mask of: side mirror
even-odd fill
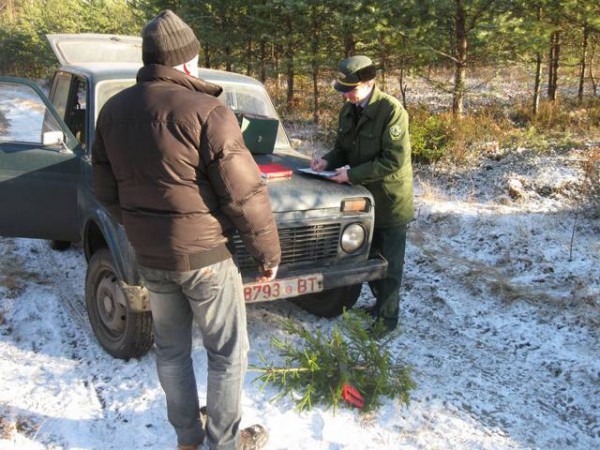
[[[62,131],[47,131],[42,134],[42,145],[44,146],[53,147],[64,146],[64,135]]]

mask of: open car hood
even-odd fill
[[[89,63],[135,63],[142,64],[142,41],[141,37],[118,35],[94,34],[48,34],[46,36],[51,46],[61,65],[73,65]]]

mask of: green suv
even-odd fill
[[[103,104],[114,94],[135,83],[136,74],[141,65],[141,39],[135,37],[84,34],[80,35],[48,35],[49,40],[62,66],[55,74],[47,97],[37,84],[23,79],[0,76],[0,236],[47,239],[55,250],[66,249],[73,242],[81,242],[88,263],[85,286],[86,307],[92,328],[101,346],[114,357],[127,359],[145,354],[152,344],[151,316],[146,291],[138,272],[134,254],[122,227],[111,218],[95,198],[91,181],[92,172],[90,152],[96,119]],[[309,160],[292,148],[264,86],[253,78],[223,71],[200,70],[200,77],[222,86],[224,90],[219,98],[238,115],[246,141],[260,167],[283,166],[292,173],[280,178],[266,178],[282,245],[282,259],[277,280],[267,283],[255,283],[256,265],[237,236],[232,237],[245,284],[246,302],[291,299],[304,309],[318,316],[333,317],[352,307],[358,299],[362,282],[384,277],[388,263],[379,256],[369,254],[374,221],[373,200],[369,192],[362,187],[339,184],[298,171],[308,166]]]

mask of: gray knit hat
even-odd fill
[[[192,29],[174,13],[170,10],[165,10],[158,15],[146,24],[142,32],[142,58],[145,65],[152,64],[159,64],[172,67],[188,62],[199,53],[200,45]]]

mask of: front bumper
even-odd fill
[[[297,270],[283,270],[278,273],[277,279],[300,277],[304,277],[317,273],[322,275],[322,290],[326,290],[365,282],[382,278],[386,276],[388,263],[383,257],[378,255],[377,257],[365,261],[323,266],[318,268]],[[122,287],[128,296],[128,308],[134,312],[144,312],[149,311],[149,306],[148,293],[146,288],[142,286],[129,286],[122,282]],[[254,283],[256,274],[243,276],[243,281],[246,288]],[[293,296],[282,295],[271,300],[277,300],[287,298],[292,298]],[[246,302],[251,302],[254,300],[249,300]]]
[[[388,262],[381,256],[379,255],[371,259],[365,261],[331,265],[299,270],[282,270],[277,275],[277,279],[300,277],[311,275],[317,273],[322,275],[323,279],[323,290],[327,290],[383,278],[387,272]],[[254,283],[254,276],[247,275],[242,278],[246,287]],[[282,296],[281,298],[289,298],[289,296]]]

